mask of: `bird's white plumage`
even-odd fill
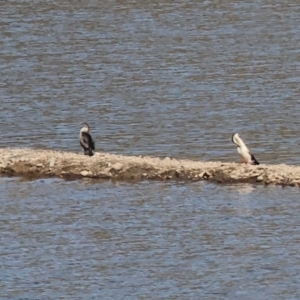
[[[79,136],[80,140],[82,136],[83,131],[84,132],[90,133],[89,132],[90,128],[89,127],[87,124],[83,123],[82,126],[83,126],[80,131]]]
[[[87,125],[83,125],[82,129],[81,127],[80,133],[85,132],[89,132],[89,127]]]
[[[233,143],[236,144],[237,148],[237,151],[240,155],[242,159],[245,163],[254,164],[258,164],[258,163],[244,142],[240,137],[238,133],[234,133],[236,134],[233,134],[232,139]]]

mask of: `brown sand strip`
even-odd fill
[[[73,179],[85,177],[96,178],[102,178],[120,180],[132,180],[136,181],[145,179],[162,180],[169,180],[173,179],[191,181],[208,180],[222,183],[239,182],[243,182],[285,185],[292,186],[300,186],[300,166],[274,165],[246,166],[236,163],[208,162],[172,159],[167,157],[163,159],[158,158],[115,155],[106,153],[97,153],[92,157],[85,156],[81,154],[60,151],[29,149],[0,149],[0,171],[2,175],[13,176],[22,176],[28,178],[59,177]]]

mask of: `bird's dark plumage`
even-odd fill
[[[256,159],[252,153],[251,156],[251,160],[253,165],[259,165],[260,164]]]
[[[94,155],[93,151],[95,150],[95,145],[93,140],[91,136],[88,131],[89,131],[89,127],[87,123],[83,123],[84,127],[81,129],[80,134],[80,144],[83,149],[85,155],[93,156]]]

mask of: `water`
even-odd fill
[[[88,181],[65,182],[57,179],[23,182],[19,179],[1,179],[1,199],[1,231],[0,262],[2,267],[0,289],[1,299],[61,299],[139,299],[298,299],[300,295],[299,286],[299,213],[298,189],[244,185],[224,186],[204,183],[186,184],[162,183],[114,184],[110,182],[97,183]]]
[[[289,145],[300,143],[298,117],[300,108],[299,101],[299,52],[300,34],[298,23],[300,8],[289,1],[274,3],[259,0],[252,3],[237,1],[220,4],[208,1],[182,3],[163,1],[159,4],[141,4],[136,1],[127,2],[109,1],[105,5],[96,1],[76,2],[72,5],[49,1],[38,1],[34,4],[19,0],[0,3],[1,18],[0,29],[2,36],[0,44],[1,82],[0,124],[3,131],[0,146],[27,146],[64,149],[79,151],[78,138],[79,124],[83,121],[89,121],[99,150],[127,154],[143,154],[207,160],[236,160],[237,156],[231,141],[231,134],[237,131],[243,136],[261,162],[299,164],[299,150]]]
[[[237,161],[238,157],[231,139],[232,132],[239,132],[260,162],[298,164],[300,136],[298,116],[300,112],[299,93],[299,19],[300,7],[291,1],[160,1],[156,3],[142,1],[68,1],[0,1],[0,76],[0,147],[28,147],[69,150],[79,152],[78,134],[81,122],[88,121],[98,150],[118,154],[165,156],[203,160]],[[147,182],[134,184],[88,181],[67,182],[58,180],[23,181],[19,179],[2,178],[0,182],[1,198],[0,299],[194,299],[299,299],[298,218],[300,214],[297,195],[299,189],[243,185],[213,185],[205,183],[188,184]]]

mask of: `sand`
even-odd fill
[[[75,179],[84,177],[134,181],[147,180],[175,180],[192,181],[207,180],[220,183],[231,183],[246,182],[253,183],[274,184],[286,186],[300,186],[300,166],[272,165],[246,166],[242,164],[230,162],[226,163],[222,162],[206,162],[174,159],[167,157],[163,159],[145,156],[127,156],[104,153],[97,153],[92,157],[70,152],[22,148],[24,149],[6,149],[0,149],[0,171],[3,176],[19,176],[31,178],[59,177],[69,179]]]

